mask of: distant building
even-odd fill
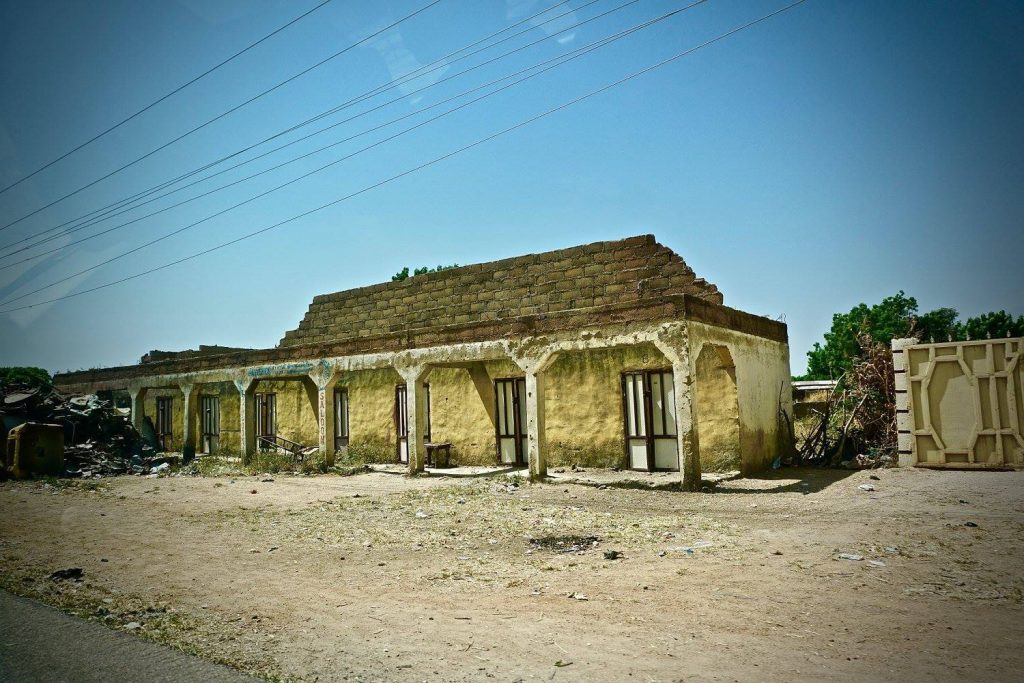
[[[823,408],[837,385],[837,380],[801,380],[803,381],[792,381],[794,417],[798,419],[810,414],[816,409]]]

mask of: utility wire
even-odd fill
[[[554,33],[544,38],[530,43],[454,74],[392,99],[345,119],[298,138],[275,148],[211,174],[153,198],[137,203],[133,206],[122,209],[118,207],[103,217],[88,220],[78,225],[37,241],[31,244],[0,255],[0,260],[9,257],[53,240],[92,226],[110,218],[118,216],[171,195],[217,176],[235,169],[327,131],[383,108],[389,105],[463,75],[488,64],[552,38],[568,31],[574,30],[583,24],[595,20],[633,4],[639,0],[632,0],[592,18],[585,20]],[[461,94],[430,106],[424,109],[391,121],[393,123],[430,109],[443,103],[512,77],[543,65],[551,61],[565,57],[565,54],[498,79],[487,84],[465,91]],[[63,248],[69,247],[86,240],[78,240],[54,249],[26,258],[0,266],[0,270],[43,256]],[[100,236],[120,227],[133,223],[169,209],[176,208],[186,201],[166,207],[157,212],[151,213],[123,224],[111,229],[100,232],[93,236]],[[298,157],[300,159],[338,144],[339,142],[319,148],[308,154]],[[378,126],[341,141],[345,142],[383,126]],[[383,92],[394,87],[398,87],[401,83],[395,83],[394,85],[384,88],[378,88],[379,92]],[[194,199],[211,194],[208,192],[193,198]],[[286,162],[272,168],[277,168],[292,162]],[[334,107],[333,111],[340,111],[343,107]],[[37,237],[42,235],[52,230],[36,234]],[[701,4],[707,0],[701,0],[693,5]],[[7,245],[7,247],[16,246],[18,242]],[[249,149],[266,141],[262,141],[248,148]],[[27,238],[21,241],[23,242],[33,238]],[[499,44],[494,42],[490,47]],[[319,116],[309,120],[316,120]],[[249,176],[246,180],[256,176]],[[349,100],[354,103],[357,100]],[[239,184],[235,182],[230,185]],[[208,169],[209,165],[203,168]],[[179,178],[173,182],[178,182]]]
[[[246,52],[252,49],[326,5],[333,0],[324,0],[317,5],[217,64],[183,84],[179,86],[115,124],[106,129],[53,160],[5,187],[0,190],[0,194],[4,193],[103,137],[181,91],[234,60]]]
[[[142,216],[71,242],[2,266],[1,270],[43,257],[110,233],[143,220],[263,175],[354,139],[420,114],[467,95],[531,71],[536,72],[445,112],[422,123],[407,129],[385,140],[390,140],[461,109],[471,104],[487,98],[584,55],[706,2],[706,0],[698,0],[689,5],[663,14],[652,19],[559,56],[546,60],[432,104],[422,110],[404,115],[373,127],[341,140],[326,145],[263,170]],[[256,197],[262,196],[281,188],[376,146],[381,142],[329,163]],[[147,201],[140,205],[152,202],[242,165],[247,161]],[[81,226],[18,250],[22,251],[88,226]],[[266,156],[284,147],[284,145],[261,155]],[[69,279],[89,271],[81,271],[65,278]],[[189,226],[192,227],[213,217],[213,215]],[[37,290],[22,296],[27,297],[42,290]],[[94,267],[105,265],[108,261]],[[236,204],[234,209],[242,204]],[[243,204],[253,200],[246,200]]]
[[[3,246],[0,249],[7,249],[79,221],[94,224],[110,217],[112,213],[128,204],[150,195],[273,140],[306,126],[318,120],[418,78],[448,65],[448,60],[465,51],[549,12],[568,1],[564,0],[557,4],[443,56],[435,61],[406,73],[314,116],[241,149],[206,164],[189,172],[101,208]],[[426,87],[433,87],[497,60],[528,48],[538,43],[624,8],[639,1],[633,0],[594,17],[577,23],[543,38],[507,52],[483,63],[434,82]],[[460,61],[556,20],[592,5],[602,0],[590,0],[578,8],[564,12],[501,40],[454,59]],[[337,124],[321,129],[319,133],[351,120],[347,119]],[[299,142],[312,136],[308,135],[292,142]],[[392,100],[388,104],[403,99],[406,95]],[[93,216],[98,213],[106,214],[101,216]]]
[[[228,247],[278,228],[429,167],[542,119],[664,66],[803,4],[807,0],[797,0],[792,3],[652,65],[574,99],[436,158],[327,203],[266,227],[181,258],[120,279],[70,294],[23,306],[0,310],[0,313],[8,313],[68,299],[110,287],[151,274]]]
[[[169,141],[97,179],[1,227],[0,232],[95,185],[100,182],[127,169],[200,130],[293,81],[362,44],[372,39],[441,2],[441,0],[433,0],[427,4],[387,26],[365,37],[322,60],[212,118]]]

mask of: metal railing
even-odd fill
[[[257,437],[257,442],[262,450],[283,450],[291,454],[296,461],[302,461],[304,457],[304,453],[305,447],[298,443],[276,435],[261,435]]]

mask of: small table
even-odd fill
[[[452,445],[449,441],[442,443],[425,443],[426,455],[426,465],[436,468],[446,468],[450,467],[450,452]]]

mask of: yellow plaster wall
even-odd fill
[[[199,385],[196,390],[199,396],[215,396],[219,398],[220,420],[219,450],[220,454],[237,454],[240,450],[239,418],[240,406],[239,392],[233,383],[224,382]],[[197,438],[196,445],[198,451],[203,446],[198,438],[201,433],[201,417],[198,412],[201,407],[201,402],[197,397],[197,413],[196,422]]]
[[[562,354],[549,368],[546,392],[546,412],[549,466],[620,466],[624,464],[620,375],[625,370],[669,367],[669,363],[654,347],[646,346]],[[487,408],[493,408],[493,386],[488,386],[483,397],[466,369],[438,367],[432,370],[427,380],[431,388],[431,436],[433,441],[453,443],[452,457],[455,463],[465,465],[488,465],[496,463],[495,429]],[[398,373],[390,369],[347,373],[338,380],[338,387],[348,387],[350,411],[350,442],[347,456],[339,454],[339,461],[393,462],[396,458],[396,438],[393,413],[395,385],[403,381]],[[491,361],[484,364],[490,383],[495,379],[522,376],[522,371],[510,361]],[[283,417],[279,411],[279,432]]]
[[[652,344],[632,347],[560,354],[547,371],[545,402],[549,467],[576,465],[591,467],[624,466],[621,385],[621,372],[628,370],[670,368],[670,364]],[[697,323],[690,323],[691,353],[695,363],[703,343],[727,345],[736,366],[736,401],[739,406],[739,444],[745,473],[765,468],[787,445],[777,422],[781,383],[784,408],[791,413],[788,345]],[[494,425],[487,409],[493,410],[493,386],[487,386],[483,397],[466,368],[436,368],[430,373],[432,441],[453,443],[453,462],[464,465],[488,465],[496,462]],[[393,411],[395,386],[403,380],[393,368],[345,373],[336,385],[348,388],[350,440],[347,453],[338,453],[338,462],[395,462],[396,440]],[[256,390],[277,392],[278,434],[307,445],[316,445],[318,429],[315,409],[301,381],[260,381]],[[237,452],[239,396],[231,383],[219,383],[200,386],[199,392],[220,395],[222,452]],[[182,397],[179,390],[149,390],[146,399],[146,415],[155,416],[155,397],[165,394],[174,396],[174,439],[180,448]],[[489,385],[496,378],[523,376],[511,361],[485,362]],[[702,392],[718,402],[725,388],[711,383],[698,388],[698,402]],[[701,460],[710,469],[715,440],[702,434],[700,442],[710,448]]]
[[[738,404],[736,382],[736,369],[732,363],[731,354],[723,347],[705,344],[696,361],[694,377],[695,399],[700,458],[702,471],[715,472],[736,470],[741,468],[740,429],[738,415]]]
[[[183,419],[184,399],[180,389],[172,388],[147,389],[144,401],[144,413],[155,429],[157,413],[156,405],[158,398],[168,397],[172,398],[172,435],[169,445],[169,451],[181,451],[184,442],[183,435]]]
[[[621,387],[621,373],[628,370],[670,368],[671,364],[654,346],[646,345],[560,354],[549,369],[546,390],[546,420],[549,468],[574,464],[593,467],[625,466],[624,439]]]
[[[349,395],[349,445],[347,454],[338,454],[337,460],[343,463],[346,459],[364,462],[393,462],[397,459],[396,440],[393,411],[395,386],[403,381],[401,377],[394,369],[348,372],[338,380],[337,387],[347,387]]]
[[[311,398],[303,382],[298,380],[261,380],[255,384],[255,393],[276,393],[277,435],[305,446],[317,446],[319,442],[319,430],[315,404],[316,399],[315,395]],[[234,423],[237,427],[237,416]]]
[[[736,382],[740,429],[740,446],[742,458],[742,472],[746,474],[766,469],[776,457],[792,447],[785,429],[780,425],[779,406],[792,417],[792,395],[788,344],[690,321],[689,332],[691,362],[695,362],[703,345],[707,343],[724,345],[728,348],[736,368]]]

